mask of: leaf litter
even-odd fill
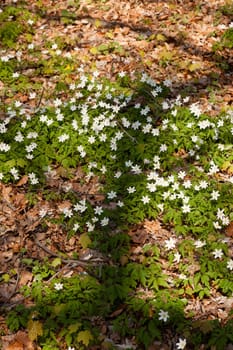
[[[58,37],[69,47],[69,52],[88,68],[95,64],[102,75],[111,78],[123,69],[129,73],[133,70],[147,70],[156,79],[160,81],[168,78],[174,80],[173,91],[174,96],[183,89],[189,91],[192,98],[200,101],[214,116],[226,104],[233,105],[232,73],[223,73],[214,60],[211,49],[215,39],[214,32],[219,30],[214,23],[216,19],[216,11],[225,2],[216,0],[203,4],[201,10],[193,10],[200,3],[191,1],[184,6],[178,1],[158,2],[142,1],[110,1],[100,3],[81,1],[78,10],[71,10],[75,17],[70,24],[62,24],[62,10],[70,11],[65,1],[56,1],[56,7],[52,1],[42,1],[46,9],[46,14],[38,19],[35,25],[34,45],[43,47],[44,36],[52,42]],[[60,202],[48,201],[38,195],[36,205],[30,204],[24,190],[29,179],[25,175],[17,184],[8,186],[1,183],[0,192],[0,238],[1,242],[0,253],[1,275],[9,275],[9,283],[0,286],[0,296],[3,303],[13,304],[23,299],[18,288],[24,285],[30,285],[33,276],[20,262],[22,249],[27,250],[27,256],[41,260],[46,257],[53,258],[36,244],[32,237],[35,233],[42,244],[55,253],[63,252],[68,259],[73,250],[85,250],[88,246],[85,236],[68,239],[66,231],[61,229],[58,225],[49,223],[46,233],[41,227],[41,207],[54,218],[61,209],[70,207],[70,201]],[[129,233],[132,243],[130,260],[137,261],[144,245],[155,240],[161,245],[172,236],[172,229],[162,226],[160,220],[150,222],[146,221],[134,227]],[[224,322],[232,305],[232,298],[225,298],[217,293],[205,300],[189,299],[186,312],[194,311],[198,322],[202,320],[219,318]],[[8,350],[35,349],[33,342],[41,333],[40,323],[33,322],[28,328],[28,333],[20,331],[15,334],[2,336],[3,349]],[[50,191],[60,192],[67,186],[76,192],[98,193],[98,179],[94,179],[86,188],[79,184],[83,175],[77,168],[77,175],[71,181],[63,180],[62,169],[56,169],[56,175],[46,180]],[[42,82],[45,89],[56,85],[57,76],[47,77],[37,75],[33,78],[35,68],[30,68],[30,76],[33,80]],[[104,53],[99,50],[94,56],[91,51],[93,47],[112,44],[113,40],[123,47],[122,55],[108,48]],[[213,103],[209,105],[211,91],[206,89],[210,84],[218,84],[218,90],[215,94]],[[79,331],[78,336],[83,345],[88,345],[91,334]],[[36,2],[30,0],[27,6],[32,13],[37,14]],[[226,229],[227,236],[232,238],[232,221]],[[8,334],[3,318],[1,324],[4,334]],[[221,22],[228,24],[228,18],[224,17]],[[23,102],[25,98],[22,93],[18,98]],[[47,53],[45,48],[42,54],[46,60]],[[213,81],[214,73],[218,82]],[[182,62],[190,62],[185,67]],[[79,273],[85,270],[79,267]],[[116,337],[115,342],[122,341]],[[26,67],[24,74],[29,73]],[[24,37],[19,39],[24,43]],[[170,271],[171,276],[176,272]],[[30,102],[32,107],[35,102]]]

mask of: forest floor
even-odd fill
[[[13,101],[20,101],[28,111],[44,105],[47,101],[52,99],[51,93],[62,79],[69,84],[76,79],[76,73],[69,65],[59,71],[54,64],[58,56],[72,57],[77,69],[81,66],[85,72],[97,69],[102,77],[114,80],[119,73],[146,72],[157,82],[168,80],[172,82],[171,94],[173,98],[188,95],[193,103],[198,102],[199,106],[213,117],[233,106],[233,95],[232,76],[233,61],[232,48],[214,52],[213,47],[227,28],[233,25],[233,14],[222,10],[225,0],[163,1],[106,0],[102,1],[69,1],[29,0],[25,6],[34,19],[29,25],[32,29],[32,33],[19,35],[15,46],[9,47],[0,44],[1,56],[14,55],[27,63],[19,73],[28,79],[22,89],[16,84],[11,91],[12,82],[0,78],[0,88],[1,106],[5,106]],[[0,285],[0,297],[4,311],[0,317],[0,332],[2,349],[7,350],[42,349],[30,340],[26,331],[11,332],[6,324],[7,312],[20,303],[30,306],[31,300],[25,297],[21,291],[22,286],[31,285],[34,273],[21,261],[22,256],[41,261],[46,258],[52,261],[62,252],[70,258],[80,250],[79,257],[89,253],[88,248],[80,243],[79,236],[74,236],[68,239],[66,229],[50,222],[45,231],[41,229],[41,208],[46,208],[56,217],[69,202],[65,201],[59,203],[49,202],[39,189],[36,194],[36,204],[23,190],[27,186],[28,178],[23,176],[17,183],[0,183],[0,273],[2,277]],[[195,297],[190,298],[185,310],[195,312],[195,319],[218,319],[224,323],[233,305],[233,298],[223,296],[220,292],[216,292],[208,298],[201,300]],[[158,244],[162,246],[165,238],[169,239],[172,234],[158,219],[151,221],[146,220],[133,228],[129,233],[131,238],[130,261],[139,261],[140,247],[155,241],[151,231],[156,232]],[[64,169],[60,167],[48,180],[47,186],[50,192],[58,192],[69,185],[68,180],[63,178]],[[127,342],[114,332],[107,332],[102,325],[102,332],[120,349],[127,348]],[[151,349],[175,349],[174,344],[168,333],[166,342],[155,341]],[[51,47],[54,52],[54,62],[41,68],[32,51],[38,51],[45,62],[51,54]],[[86,185],[86,192],[95,194],[98,190],[98,184],[94,179]],[[233,231],[231,225],[226,230],[231,253],[233,249]],[[7,5],[18,6],[21,2],[1,1],[0,6],[2,12]],[[79,189],[80,172],[70,183],[71,188]],[[71,267],[72,273],[83,273],[85,267]],[[69,263],[62,267],[62,273],[69,275]],[[111,315],[111,319],[123,311],[120,307]],[[38,94],[33,99],[31,85]],[[227,344],[227,350],[233,349],[233,344]],[[66,94],[58,93],[58,98],[64,98]],[[3,107],[0,116],[5,116]],[[61,349],[65,349],[65,345],[61,345]]]

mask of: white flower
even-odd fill
[[[20,107],[22,104],[20,101],[15,101],[15,107]]]
[[[162,103],[162,107],[164,111],[165,110],[169,109],[169,105],[167,101],[163,101]]]
[[[73,227],[73,230],[76,232],[80,227],[79,223],[75,223]]]
[[[72,210],[68,208],[64,208],[62,211],[65,217],[71,218],[73,215],[73,214]]]
[[[124,203],[122,201],[118,201],[117,204],[117,206],[122,207],[124,206]]]
[[[107,197],[108,199],[112,199],[116,198],[117,194],[115,193],[117,192],[111,191],[107,193]]]
[[[227,263],[227,267],[231,272],[233,269],[233,261],[231,258]]]
[[[14,72],[12,75],[13,78],[17,78],[21,75],[17,72]]]
[[[14,167],[10,169],[10,172],[16,181],[17,179],[18,181],[19,177],[18,170]]]
[[[206,245],[206,242],[205,241],[197,240],[194,242],[194,246],[197,248],[200,248]]]
[[[211,200],[217,200],[218,199],[220,195],[219,191],[217,191],[213,190],[211,194]]]
[[[192,114],[194,114],[194,116],[199,117],[201,114],[202,113],[200,108],[197,103],[193,103],[193,105],[192,103],[189,109]]]
[[[70,347],[70,345],[67,350],[75,350],[75,348],[74,347]]]
[[[29,153],[33,152],[33,151],[37,146],[37,144],[33,142],[32,143],[25,147],[27,152]]]
[[[49,210],[45,207],[43,208],[41,208],[39,212],[39,216],[42,218],[46,216],[48,211]]]
[[[156,183],[148,183],[147,185],[147,189],[151,192],[155,192],[157,188],[157,187]]]
[[[143,204],[147,204],[151,201],[150,200],[149,196],[145,195],[147,196],[143,196],[141,200],[143,203]]]
[[[164,80],[163,84],[167,87],[171,87],[172,85],[172,81],[169,79],[165,79],[167,80]]]
[[[218,207],[217,214],[217,218],[221,220],[223,220],[225,217],[224,209],[219,209]]]
[[[184,179],[186,175],[185,171],[179,171],[178,176],[179,179]]]
[[[100,171],[103,173],[101,174],[105,174],[107,171],[107,169],[105,165],[102,165],[100,169]]]
[[[100,206],[98,206],[94,208],[94,213],[97,215],[101,215],[103,212],[103,208]]]
[[[135,192],[136,192],[136,188],[133,186],[129,187],[128,186],[127,190],[129,194],[131,194]]]
[[[199,186],[201,189],[205,189],[209,186],[208,185],[207,181],[203,180],[201,181],[200,182]]]
[[[161,144],[159,151],[162,152],[166,152],[167,150],[167,145],[165,144]]]
[[[220,171],[219,170],[219,169],[217,165],[215,165],[212,161],[211,166],[209,170],[208,175],[212,175]]]
[[[133,122],[131,126],[132,128],[132,129],[136,130],[140,127],[141,123],[138,121],[134,122]]]
[[[160,132],[161,131],[157,128],[153,128],[151,132],[153,136],[159,136]]]
[[[126,72],[122,71],[120,72],[119,73],[119,77],[122,78],[126,76]]]
[[[58,113],[56,116],[57,121],[63,121],[64,119],[64,115],[62,113]]]
[[[30,160],[32,160],[34,157],[32,153],[28,153],[27,155],[26,153],[26,158]]]
[[[181,208],[183,213],[189,213],[191,210],[190,205],[186,204],[184,204]]]
[[[176,241],[177,240],[171,237],[169,240],[165,240],[165,246],[167,250],[170,250],[175,248]]]
[[[39,183],[39,181],[35,174],[36,173],[31,172],[33,173],[29,173],[28,176],[30,181],[32,185],[35,185]]]
[[[186,345],[186,339],[179,338],[179,340],[176,344],[178,350],[182,350],[185,349]]]
[[[122,172],[121,171],[117,171],[114,176],[115,178],[119,178],[122,174]]]
[[[181,258],[181,254],[178,252],[177,251],[174,255],[173,262],[175,263],[179,263]]]
[[[127,167],[131,167],[133,164],[131,160],[129,160],[125,162],[125,166]]]
[[[212,225],[216,228],[214,229],[220,229],[223,227],[218,223],[220,222],[216,221],[212,223],[214,224]]]
[[[8,152],[10,149],[11,148],[10,145],[7,144],[3,142],[1,142],[0,145],[0,151],[4,152]]]
[[[131,168],[131,171],[135,174],[137,175],[141,173],[142,171],[139,165],[135,164],[137,165],[133,165]]]
[[[34,44],[32,43],[31,42],[28,46],[29,51],[30,50],[33,50],[34,48]]]
[[[159,318],[159,321],[167,322],[168,318],[169,320],[169,316],[168,312],[161,309],[160,310],[158,316],[159,316],[158,320]]]
[[[88,231],[89,232],[93,232],[95,228],[95,225],[90,222],[87,222],[86,224]]]
[[[64,142],[69,139],[70,136],[67,134],[62,134],[62,135],[58,137],[59,142]]]
[[[211,123],[207,120],[202,120],[204,121],[200,121],[198,124],[199,128],[201,129],[205,129],[209,127],[210,125],[211,127]]]
[[[191,188],[192,184],[190,180],[185,180],[183,183],[184,188],[187,189]]]
[[[54,286],[55,290],[59,291],[63,289],[63,284],[61,283],[55,283]]]
[[[182,272],[179,276],[179,279],[184,280],[188,279],[186,278],[188,277],[184,274]]]
[[[191,137],[192,142],[197,143],[198,139],[199,139],[198,136],[194,135],[192,136]]]
[[[57,99],[54,100],[54,106],[57,107],[61,106],[62,105],[62,101],[61,100],[57,98]]]
[[[0,123],[0,133],[4,134],[5,133],[7,132],[6,123],[4,122],[2,123]]]
[[[3,173],[0,172],[0,182],[2,180],[4,176]]]
[[[216,249],[211,253],[213,254],[215,259],[219,258],[220,260],[222,258],[223,254],[222,249]]]
[[[107,226],[109,222],[109,218],[105,217],[101,220],[101,226]]]
[[[163,212],[164,208],[164,204],[159,204],[157,205],[161,212]]]
[[[30,139],[37,138],[38,137],[38,133],[36,132],[30,132],[27,134],[27,138]]]
[[[175,191],[179,189],[179,183],[175,182],[172,186],[173,191]]]
[[[93,135],[88,138],[88,142],[91,144],[95,143],[96,139]]]

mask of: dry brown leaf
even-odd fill
[[[5,336],[2,337],[2,350],[34,350],[35,348],[34,344],[33,343],[29,338],[27,332],[22,331],[18,331],[16,334]]]
[[[25,185],[28,181],[28,177],[29,176],[25,175],[17,182],[16,186],[19,187]]]
[[[140,228],[142,229],[131,230],[129,231],[129,235],[131,238],[133,242],[133,243],[140,244],[144,244],[147,238],[148,238],[148,234],[145,229]]]
[[[3,199],[7,201],[8,202],[12,201],[11,200],[10,194],[12,191],[12,187],[10,186],[6,186],[2,184],[1,186],[2,188],[1,190]]]
[[[26,198],[24,193],[17,193],[14,195],[13,202],[16,207],[21,207],[18,209],[22,209],[25,208],[25,207],[28,202],[28,200]]]
[[[4,346],[3,344],[3,350],[23,350],[25,349],[23,343],[20,342],[16,340],[14,340],[14,341],[10,343],[10,344],[5,347]]]
[[[231,222],[230,223],[225,230],[227,236],[229,237],[233,237],[233,221]]]
[[[16,335],[16,340],[24,345],[24,349],[27,350],[34,350],[35,348],[34,344],[33,343],[29,338],[28,333],[23,331],[18,331]]]
[[[19,287],[26,285],[26,284],[32,280],[33,276],[33,274],[31,272],[27,271],[23,271],[21,274],[19,282]]]
[[[149,232],[151,232],[155,233],[160,231],[161,229],[161,225],[159,221],[160,220],[152,220],[154,221],[145,220],[144,225],[143,225],[145,229]]]

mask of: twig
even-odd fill
[[[54,252],[45,246],[34,236],[34,240],[37,246],[38,246],[50,255],[56,257],[60,258],[62,262],[66,263],[67,264],[73,264],[78,265],[84,267],[94,266],[98,266],[99,265],[101,261],[98,257],[98,259],[92,259],[87,262],[83,260],[77,259],[65,259],[63,258],[58,254]]]
[[[118,125],[125,134],[127,134],[127,135],[133,142],[138,143],[138,141],[131,135],[125,130],[119,122],[117,122]]]
[[[36,107],[36,110],[38,110],[41,104],[45,89],[46,88],[42,87],[42,90],[39,101]]]
[[[17,279],[15,284],[14,289],[7,298],[6,301],[7,303],[16,293],[17,295],[17,288],[19,283],[20,275],[18,271],[17,275]]]
[[[59,269],[60,270],[56,272],[46,283],[49,283],[55,278],[64,270],[71,266],[71,267],[75,265],[76,264],[67,263],[66,265]]]

